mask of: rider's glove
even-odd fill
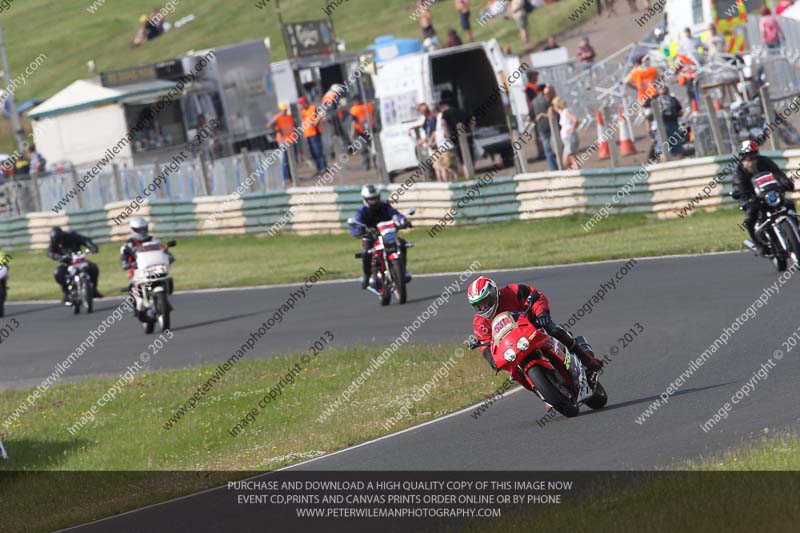
[[[544,311],[535,316],[533,322],[536,327],[540,329],[544,329],[552,323],[549,311]]]
[[[732,192],[731,193],[731,197],[736,200],[737,200],[741,199],[741,195],[742,196],[740,191],[734,191]]]

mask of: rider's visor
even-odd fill
[[[380,202],[380,198],[378,197],[374,197],[376,198],[369,198],[366,200],[369,206],[375,206],[379,204]]]
[[[490,295],[482,300],[473,304],[473,308],[480,313],[484,312],[488,310],[494,306],[495,298]]]

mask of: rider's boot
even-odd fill
[[[583,365],[590,373],[589,377],[594,378],[596,373],[600,371],[605,363],[595,357],[593,351],[589,345],[584,341],[582,337],[577,337],[571,349],[578,357]]]

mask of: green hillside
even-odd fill
[[[8,0],[9,6],[0,12],[0,25],[4,29],[11,70],[18,77],[37,56],[44,53],[47,58],[16,92],[18,102],[33,98],[45,99],[75,80],[90,76],[85,65],[93,59],[98,71],[143,64],[178,56],[190,51],[270,36],[275,60],[286,57],[272,0]],[[332,12],[337,38],[346,41],[348,50],[356,50],[374,42],[375,37],[386,34],[409,37],[420,37],[419,23],[409,17],[416,3],[411,0],[345,0]],[[531,44],[542,41],[548,33],[556,32],[572,24],[567,17],[582,0],[562,0],[536,11],[530,18]],[[139,16],[150,12],[155,7],[175,10],[165,20],[172,22],[191,14],[195,20],[135,49],[130,44],[137,29]],[[475,40],[485,40],[494,37],[517,53],[523,52],[513,21],[496,19],[481,27],[474,22],[484,2],[473,1],[472,17]],[[330,2],[321,0],[283,0],[281,6],[285,21],[313,20],[327,17],[322,9]],[[460,29],[452,0],[439,0],[431,9],[434,25],[443,42],[448,28]],[[0,152],[12,147],[8,121],[0,118]],[[93,15],[87,10],[92,4],[97,8]]]

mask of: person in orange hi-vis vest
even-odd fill
[[[288,150],[293,149],[297,139],[297,134],[294,130],[294,122],[292,116],[288,113],[289,108],[288,104],[281,102],[279,106],[280,113],[276,114],[267,126],[275,132],[276,140],[279,145],[284,143],[288,145],[282,152],[281,156],[282,162],[282,168],[281,172],[282,180],[285,187],[291,178]]]
[[[301,109],[301,114],[303,133],[308,143],[312,158],[314,159],[318,174],[324,173],[327,167],[322,142],[322,124],[323,114],[319,113],[316,105],[310,104],[307,97],[303,96],[298,99],[298,103]]]
[[[690,107],[693,102],[699,102],[699,93],[697,89],[696,81],[698,65],[691,57],[683,54],[677,54],[675,60],[676,69],[675,70],[678,75],[678,83],[686,87],[687,97]]]
[[[351,136],[353,139],[360,138],[364,145],[361,149],[361,151],[365,169],[370,170],[370,154],[369,145],[376,121],[374,105],[370,102],[364,104],[360,96],[353,96],[353,104],[348,112],[352,118],[351,127]]]
[[[341,97],[346,93],[346,89],[342,84],[334,83],[324,95],[321,100],[321,104],[326,108],[326,117],[333,130],[334,134],[340,138],[344,147],[349,146],[351,141],[343,125],[345,115],[343,110],[340,105]],[[331,158],[335,157],[333,150],[333,146],[331,146]]]
[[[637,92],[637,99],[640,105],[648,110],[645,114],[648,125],[648,131],[651,129],[652,114],[649,110],[652,99],[657,96],[657,90],[656,83],[662,73],[656,68],[651,66],[644,65],[644,56],[640,55],[635,60],[635,68],[624,78],[623,83],[633,87]]]

